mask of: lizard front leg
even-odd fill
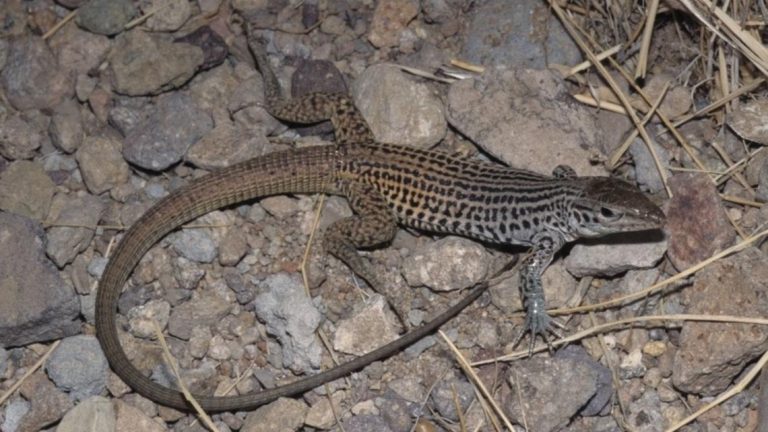
[[[557,324],[546,311],[546,301],[541,279],[543,272],[550,264],[556,252],[560,250],[566,241],[562,235],[556,232],[544,232],[537,234],[533,239],[533,246],[531,252],[523,261],[520,273],[520,285],[526,314],[525,325],[515,340],[513,345],[517,345],[524,335],[529,332],[531,336],[529,347],[529,355],[532,353],[536,336],[540,335],[549,344],[547,333],[552,333],[559,336],[552,326]]]

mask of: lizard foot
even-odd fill
[[[559,339],[563,339],[563,335],[555,327],[562,330],[566,330],[565,326],[557,321],[553,320],[544,310],[534,311],[529,310],[526,315],[526,319],[523,328],[518,334],[513,343],[513,348],[516,347],[526,334],[530,332],[530,337],[528,355],[532,356],[536,338],[537,335],[541,335],[551,354],[554,350],[553,346],[548,335],[551,334],[555,336]]]

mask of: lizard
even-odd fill
[[[607,177],[579,177],[568,166],[560,166],[549,176],[434,150],[427,150],[377,142],[361,113],[346,94],[313,93],[300,98],[283,98],[280,85],[269,63],[265,49],[248,31],[248,43],[264,82],[265,107],[272,116],[291,123],[314,123],[329,119],[334,127],[335,143],[273,152],[210,173],[175,190],[152,206],[126,231],[107,264],[101,277],[96,298],[96,334],[112,369],[139,394],[164,405],[188,411],[191,407],[180,391],[159,384],[142,374],[129,360],[119,341],[116,319],[118,298],[134,267],[155,243],[183,224],[216,209],[271,195],[321,193],[345,196],[355,214],[336,221],[325,230],[323,241],[326,251],[340,259],[375,290],[383,288],[369,263],[357,250],[385,244],[393,238],[399,225],[436,233],[455,234],[490,243],[530,246],[530,252],[520,265],[520,287],[527,318],[515,342],[530,332],[532,342],[539,334],[547,341],[547,333],[557,334],[546,308],[541,276],[557,252],[568,242],[616,233],[659,229],[664,223],[664,213],[636,187],[623,180]],[[479,286],[462,300],[432,320],[376,350],[321,373],[275,388],[237,396],[217,397],[194,395],[202,408],[210,412],[251,409],[281,397],[302,393],[393,354],[436,329],[481,295],[484,286]]]

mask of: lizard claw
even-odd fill
[[[529,343],[528,356],[532,356],[535,343],[536,336],[540,335],[546,344],[550,353],[554,353],[554,348],[548,336],[550,333],[560,340],[564,337],[555,327],[565,331],[567,329],[564,325],[554,320],[544,311],[529,311],[526,315],[526,319],[523,328],[518,334],[513,343],[513,348],[516,347],[526,334],[530,332],[530,339]]]

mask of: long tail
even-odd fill
[[[184,223],[218,208],[259,197],[288,193],[311,193],[324,192],[333,193],[334,166],[334,146],[322,146],[277,152],[253,159],[207,175],[173,192],[151,208],[128,230],[112,256],[101,278],[96,301],[96,320],[97,336],[113,370],[128,384],[138,392],[152,399],[177,408],[188,408],[187,404],[181,393],[152,382],[131,364],[119,342],[115,318],[118,298],[128,277],[144,254],[161,238]],[[214,398],[200,397],[203,407],[214,410],[224,410],[242,406],[242,398]]]

